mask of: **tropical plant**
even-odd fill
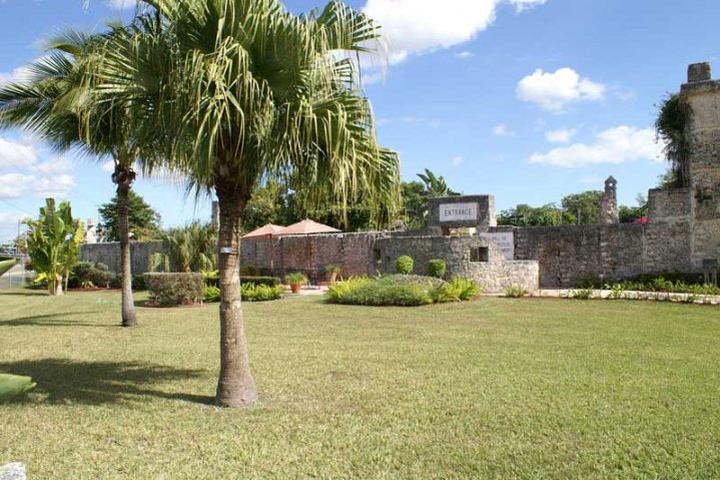
[[[126,37],[115,35],[105,47],[98,88],[106,97],[94,99],[99,106],[124,105],[138,112],[137,133],[147,138],[141,157],[153,156],[185,175],[197,192],[214,191],[220,206],[219,251],[219,283],[221,290],[221,366],[217,392],[218,405],[229,407],[254,403],[258,396],[250,368],[239,293],[239,238],[245,207],[263,178],[285,178],[308,204],[329,201],[343,206],[361,195],[365,202],[379,209],[398,196],[399,164],[396,154],[377,145],[370,104],[361,92],[355,54],[371,52],[380,32],[369,17],[333,0],[323,9],[299,17],[287,12],[279,0],[145,0],[146,9],[139,9]]]
[[[527,290],[519,286],[514,285],[512,286],[508,286],[505,290],[505,296],[509,298],[522,298],[526,297],[529,293]]]
[[[329,278],[330,284],[335,284],[342,270],[340,266],[336,264],[330,264],[326,265],[325,270],[326,274],[328,274]]]
[[[287,285],[304,285],[308,283],[308,277],[301,273],[296,272],[294,273],[290,273],[285,276],[284,281]]]
[[[115,27],[105,35],[88,35],[73,31],[69,31],[49,41],[46,54],[24,68],[27,73],[22,81],[6,84],[0,87],[0,128],[19,127],[28,129],[58,149],[78,148],[100,159],[111,158],[113,163],[112,180],[116,186],[122,277],[122,301],[121,305],[122,325],[128,327],[135,326],[137,322],[132,292],[132,277],[130,255],[128,216],[128,195],[136,176],[134,165],[141,160],[137,132],[140,127],[128,107],[133,104],[123,101],[100,101],[108,98],[108,91],[102,86],[103,99],[99,97],[98,79],[100,59],[99,53],[106,50],[103,46],[115,35],[127,37],[126,29]]]
[[[198,220],[184,227],[170,229],[162,233],[162,240],[163,246],[162,251],[153,254],[150,258],[148,267],[150,271],[179,272],[196,272],[214,270],[216,265],[217,234],[211,224],[202,225]]]
[[[67,279],[71,269],[77,261],[79,256],[79,247],[84,237],[84,226],[80,220],[73,219],[69,202],[61,202],[57,208],[54,198],[47,198],[45,207],[41,207],[38,220],[26,219],[25,223],[29,228],[27,236],[27,249],[37,274],[36,281],[45,282],[51,295],[63,295],[63,281]]]
[[[397,258],[396,263],[396,273],[406,275],[411,274],[414,268],[414,261],[411,256],[404,255]]]
[[[689,187],[690,177],[690,145],[686,130],[690,119],[691,109],[688,103],[682,100],[680,94],[673,94],[665,97],[659,106],[655,126],[657,137],[665,145],[664,150],[665,155],[670,164],[669,172],[665,179],[668,186],[681,187]]]
[[[448,185],[444,177],[435,175],[431,170],[425,169],[424,173],[418,175],[424,184],[425,189],[424,194],[430,198],[434,198],[459,195],[458,193],[451,190]]]

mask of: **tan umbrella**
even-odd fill
[[[302,235],[328,233],[337,233],[341,231],[332,227],[314,221],[309,219],[307,219],[284,228],[280,235]]]
[[[243,236],[242,239],[260,238],[271,237],[280,235],[285,231],[285,227],[280,226],[272,224],[268,224]]]

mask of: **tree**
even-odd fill
[[[256,186],[266,178],[284,178],[311,204],[332,198],[338,205],[349,205],[360,197],[374,207],[393,202],[399,185],[399,163],[396,154],[377,145],[371,108],[360,89],[355,54],[372,51],[372,42],[378,40],[378,29],[367,17],[338,2],[331,2],[323,9],[299,17],[287,12],[278,0],[146,0],[149,10],[137,12],[127,39],[117,36],[102,57],[106,84],[98,88],[108,96],[96,102],[134,106],[143,123],[139,130],[147,139],[143,155],[152,156],[185,175],[196,192],[214,191],[218,199],[220,216],[218,260],[220,289],[221,363],[216,402],[222,407],[235,407],[254,403],[258,395],[251,372],[241,305],[239,278],[240,231],[246,208]]]
[[[521,227],[540,226],[558,226],[563,224],[564,220],[564,212],[554,204],[549,204],[539,207],[534,207],[524,204],[519,204],[513,209],[502,211],[498,217],[498,224]]]
[[[604,193],[600,191],[587,191],[576,194],[572,194],[563,198],[561,202],[565,224],[595,224],[599,223],[600,203]]]
[[[658,109],[655,127],[658,139],[665,145],[664,150],[665,155],[670,164],[668,173],[663,180],[663,185],[667,187],[688,187],[690,180],[690,145],[686,130],[691,113],[690,107],[679,94],[672,94],[663,99]]]
[[[404,222],[409,230],[418,230],[427,227],[427,218],[428,214],[426,188],[424,184],[416,181],[402,183],[402,191],[404,211]]]
[[[54,199],[48,197],[45,207],[41,207],[38,220],[27,219],[25,223],[29,228],[26,241],[26,247],[38,276],[37,280],[47,282],[48,290],[51,295],[63,295],[63,280],[67,281],[71,269],[78,259],[79,255],[79,247],[84,237],[84,227],[81,221],[72,217],[70,204],[64,201],[57,207]]]
[[[154,271],[161,269],[166,272],[176,271],[183,272],[194,272],[214,270],[216,265],[216,258],[215,251],[217,244],[217,233],[211,225],[202,225],[198,220],[184,227],[170,229],[162,233],[163,251],[155,254],[150,258],[149,270]]]
[[[127,102],[99,101],[96,85],[99,79],[96,68],[102,59],[100,55],[105,44],[115,35],[126,36],[125,29],[117,27],[106,34],[92,36],[70,31],[50,41],[46,55],[26,67],[27,79],[0,87],[0,128],[19,127],[29,129],[58,149],[65,150],[75,146],[100,158],[110,156],[114,163],[114,171],[111,178],[117,187],[117,228],[120,242],[122,277],[122,294],[121,313],[123,326],[131,327],[137,324],[132,291],[128,215],[128,195],[136,176],[134,164],[140,160],[135,119],[131,118]]]
[[[139,241],[146,241],[159,239],[161,235],[160,224],[160,215],[145,202],[143,198],[132,190],[128,192],[127,204],[128,218],[128,230],[134,240]],[[116,194],[110,202],[102,205],[98,210],[100,215],[101,225],[106,230],[106,239],[109,241],[119,241],[120,235],[118,223],[119,202],[119,198]]]
[[[444,177],[435,175],[432,171],[426,168],[424,174],[418,174],[418,177],[424,182],[426,196],[430,198],[434,198],[459,195],[459,193],[453,192],[449,187]]]

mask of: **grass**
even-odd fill
[[[720,310],[710,307],[639,302],[598,302],[488,298],[478,302],[407,309],[350,307],[323,304],[320,298],[301,298],[246,306],[253,367],[262,398],[258,407],[224,412],[210,405],[218,368],[217,306],[139,311],[140,328],[126,331],[118,327],[118,293],[72,293],[57,300],[32,291],[0,293],[0,371],[33,376],[39,387],[24,400],[0,406],[0,462],[25,461],[30,478],[77,479],[170,478],[174,479],[399,478],[587,479],[720,478]]]

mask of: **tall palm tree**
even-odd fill
[[[28,129],[48,141],[55,149],[64,150],[74,147],[100,158],[110,156],[115,164],[111,180],[117,185],[118,209],[118,226],[120,241],[122,276],[122,305],[121,309],[122,325],[129,328],[138,324],[133,300],[128,215],[128,195],[136,176],[133,165],[138,159],[139,149],[129,116],[129,111],[123,105],[105,103],[100,109],[95,102],[94,71],[98,61],[97,50],[114,34],[126,34],[122,28],[115,28],[109,34],[92,36],[70,31],[49,42],[47,55],[26,67],[26,79],[0,87],[0,128],[17,127]]]
[[[322,10],[295,17],[277,0],[146,0],[128,31],[132,33],[108,46],[105,56],[106,73],[99,89],[108,92],[108,102],[126,102],[137,106],[138,117],[144,115],[142,133],[149,136],[142,144],[153,146],[142,156],[170,160],[169,166],[185,174],[197,192],[215,192],[219,202],[220,216],[218,251],[221,339],[221,364],[216,403],[227,408],[253,404],[258,396],[251,372],[241,304],[239,272],[240,234],[244,210],[257,183],[268,178],[292,179],[293,185],[304,190],[307,199],[318,202],[329,199],[344,204],[362,195],[364,201],[377,205],[393,203],[398,198],[399,164],[396,154],[377,145],[371,108],[358,85],[358,73],[353,55],[370,51],[380,32],[370,19],[339,2],[333,1]]]

